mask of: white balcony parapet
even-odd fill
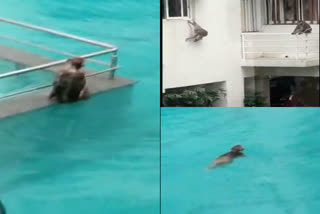
[[[242,66],[249,66],[272,67],[300,67],[319,66],[319,33],[315,33],[298,35],[292,35],[289,33],[241,33],[242,45]]]

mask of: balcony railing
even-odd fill
[[[319,64],[319,33],[315,33],[298,35],[292,35],[289,33],[241,33],[242,41],[242,53],[243,65],[248,65],[248,62],[252,62],[257,61],[260,65],[264,66],[268,66],[268,62],[272,62],[270,63],[277,67],[277,62],[284,66],[288,66],[297,64],[297,62],[302,63],[311,62],[311,64],[309,63],[310,66]],[[253,65],[256,63],[250,63]]]

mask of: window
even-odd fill
[[[303,20],[312,24],[316,24],[319,23],[319,0],[265,0],[266,18],[267,24],[291,24],[296,23],[300,20]]]
[[[241,3],[242,21],[242,31],[245,32],[254,32],[258,31],[258,22],[259,16],[257,13],[257,1],[255,0],[242,0]]]
[[[189,16],[189,0],[163,0],[161,1],[162,9],[162,18],[169,18],[167,19],[174,18],[188,18]]]
[[[161,0],[161,14],[162,12],[161,16],[162,14],[162,19],[165,19],[166,17],[166,1],[165,0]]]

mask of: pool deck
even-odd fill
[[[48,96],[53,87],[49,87],[47,88],[38,90],[11,97],[0,99],[0,119],[6,117],[15,115],[42,108],[52,105],[57,104],[48,99]],[[135,81],[123,78],[116,75],[113,80],[109,78],[110,74],[108,73],[103,73],[93,76],[87,77],[87,84],[91,94],[95,94],[114,89],[128,86],[133,85]],[[0,58],[15,62],[21,64],[28,65],[29,67],[43,64],[55,61],[54,60],[38,55],[8,47],[0,45]],[[49,72],[56,72],[62,67],[56,66],[45,70]],[[95,73],[95,71],[89,70],[85,70],[87,74]]]

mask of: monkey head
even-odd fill
[[[208,31],[204,30],[203,35],[203,36],[207,36],[208,35]]]
[[[67,60],[67,64],[68,63],[74,67],[78,70],[82,68],[84,65],[84,59],[83,59],[79,57],[73,57],[75,58],[71,58]]]
[[[243,145],[236,145],[232,147],[231,150],[231,151],[236,153],[240,153],[245,149],[241,146]]]

